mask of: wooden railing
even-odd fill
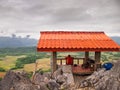
[[[59,63],[57,62],[58,65],[63,65],[63,61],[66,65],[66,59],[64,58],[57,58],[57,61],[59,61]],[[83,62],[84,58],[74,58],[73,60],[73,64],[80,64],[80,60],[82,60]]]

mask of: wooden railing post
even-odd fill
[[[80,60],[82,59],[83,60],[86,58],[74,58],[73,62],[77,62],[76,63],[76,64],[80,64]],[[59,65],[63,65],[63,60],[67,61],[66,60],[65,58],[58,58],[55,60],[59,60]],[[76,60],[77,60],[78,61],[76,61]]]
[[[79,59],[77,59],[77,64],[79,64]]]
[[[60,59],[60,65],[62,65],[62,59]]]

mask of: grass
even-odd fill
[[[1,61],[0,59],[0,67],[5,69],[6,71],[14,67],[16,62],[17,58],[24,57],[26,56],[23,55],[21,56],[8,56],[4,57]]]
[[[38,63],[37,66],[37,70],[42,69],[44,71],[46,71],[50,69],[50,58],[45,58],[43,59],[38,59],[37,62]],[[27,64],[24,66],[24,70],[28,72],[34,71],[35,67],[35,63],[30,63],[32,64]]]
[[[38,63],[37,66],[37,70],[42,69],[44,71],[49,71],[50,67],[50,58],[44,58],[42,59],[38,59],[37,62]],[[35,63],[30,63],[32,64],[25,64],[24,69],[25,71],[29,72],[34,71],[35,67]],[[84,62],[81,60],[78,62],[81,64]],[[59,59],[57,62],[58,66],[60,63]],[[77,64],[77,60],[76,61],[75,59],[74,64]],[[65,60],[63,60],[63,64],[65,64]]]
[[[3,59],[0,61],[0,67],[4,68],[6,71],[14,67],[15,65],[15,61],[16,63],[17,58],[24,57],[26,56],[21,55],[23,56],[7,56]],[[37,70],[42,69],[44,71],[49,71],[50,69],[50,58],[46,58],[42,59],[38,59],[37,61],[38,63]],[[28,72],[34,71],[35,67],[35,63],[30,63],[32,64],[25,64],[24,68],[22,69],[18,69],[20,70],[24,70]],[[0,72],[0,77],[3,77],[4,76],[6,72]]]
[[[9,56],[1,57],[0,60],[0,67],[5,69],[6,71],[14,67],[17,59],[21,57],[25,57],[25,55],[22,55],[18,56]],[[38,58],[37,63],[38,61],[37,70],[39,69],[42,69],[44,71],[49,71],[50,69],[50,58],[45,58],[41,59],[39,59]],[[101,56],[105,56],[106,57],[104,62],[106,62],[114,60],[119,60],[120,59],[120,55],[119,57],[120,53],[118,56],[113,56],[119,52],[112,52],[111,54],[109,53],[103,52]],[[80,53],[72,53],[74,52],[70,53],[65,53],[67,52],[63,53],[58,53],[58,57],[60,58],[65,57],[69,54],[73,56],[77,55],[75,56],[77,57],[84,57],[84,56],[82,53],[80,56]],[[35,67],[35,63],[30,63],[32,64],[25,64],[23,69],[20,70],[24,70],[28,72],[34,71]],[[5,74],[5,72],[0,72],[0,77],[3,77]],[[78,62],[81,64],[84,62],[81,60]],[[77,62],[77,60],[75,60],[74,64],[78,63]],[[58,65],[60,62],[61,61],[57,61]],[[95,56],[92,54],[90,54],[90,56]],[[65,64],[65,60],[63,60],[64,65]]]

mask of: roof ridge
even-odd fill
[[[104,33],[104,31],[40,31],[40,33]]]

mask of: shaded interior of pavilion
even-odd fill
[[[66,59],[67,55],[71,55],[74,59],[73,60],[73,65],[71,65],[73,74],[77,74],[81,75],[90,74],[92,73],[99,68],[101,68],[101,64],[100,60],[101,56],[101,52],[57,52],[52,52],[51,62],[52,66],[51,64],[52,73],[53,72],[59,68],[65,65],[67,65],[66,63]],[[87,67],[83,67],[82,65],[86,64],[88,60],[92,60],[96,63],[89,63],[91,64]],[[62,55],[58,56],[57,53],[62,53]],[[78,55],[81,53],[82,53],[82,55]],[[76,56],[75,53],[78,53],[77,54]],[[71,54],[73,53],[74,53],[75,54]]]

